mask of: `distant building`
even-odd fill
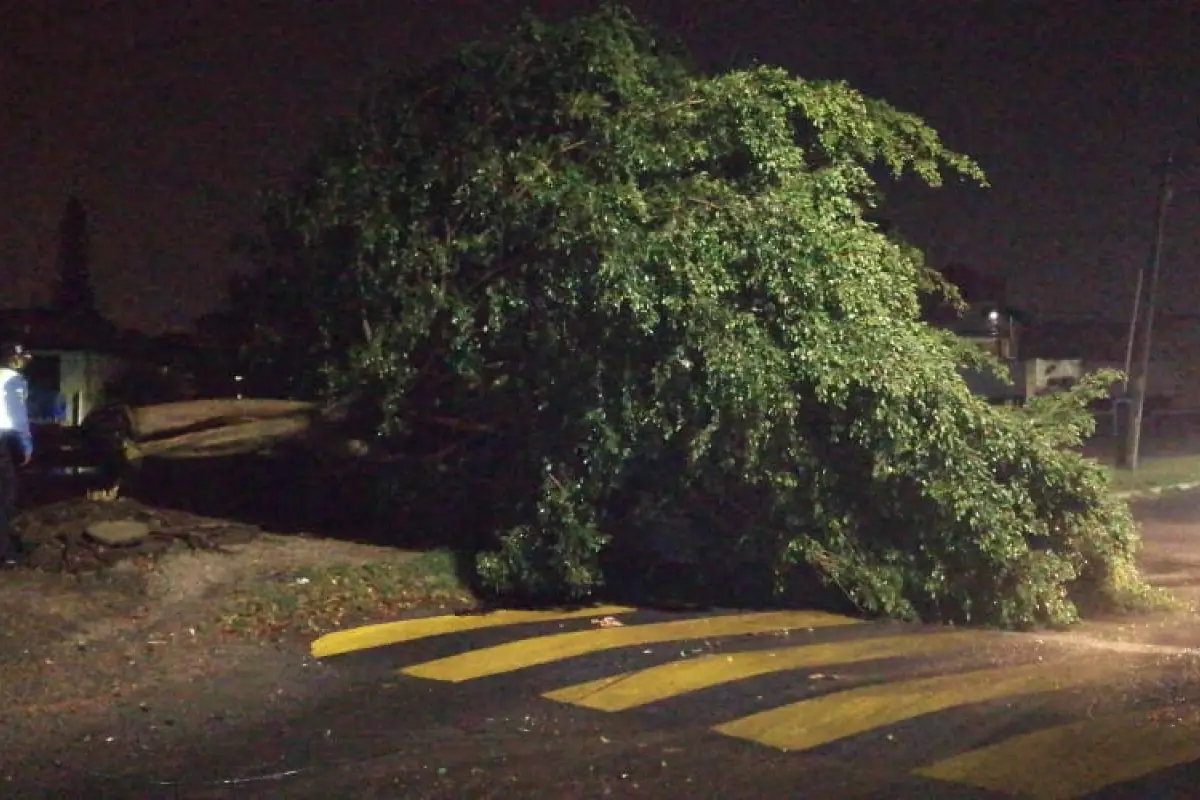
[[[128,363],[128,345],[126,339],[114,326],[102,319],[84,320],[44,308],[40,309],[0,310],[0,326],[9,338],[22,342],[30,351],[33,357],[26,373],[30,386],[30,413],[35,422],[79,425],[90,411],[104,403],[104,387],[123,373]]]
[[[1153,347],[1147,384],[1147,405],[1154,408],[1200,409],[1200,313],[1159,313],[1155,317]],[[1086,315],[1062,316],[1042,318],[1028,333],[1024,350],[1028,356],[1051,360],[1070,358],[1082,359],[1088,372],[1103,368],[1124,370],[1129,356],[1129,320]]]
[[[961,264],[951,264],[938,271],[943,279],[957,288],[967,308],[961,311],[940,298],[926,298],[924,313],[926,321],[951,331],[964,340],[975,344],[999,359],[1013,382],[1011,386],[993,374],[964,368],[963,375],[972,390],[997,402],[1019,402],[1027,396],[1026,366],[1021,362],[1021,347],[1023,332],[1031,316],[1007,303],[1007,281],[1000,277],[986,275]]]
[[[38,308],[0,310],[0,336],[23,344],[34,356],[26,372],[30,387],[30,412],[34,422],[79,425],[90,411],[104,402],[104,387],[125,370],[131,335],[122,333],[96,310],[88,259],[88,236],[86,211],[78,197],[71,197],[67,203],[59,230],[59,248],[54,298],[49,306]]]
[[[957,287],[967,309],[961,312],[946,302],[931,302],[926,304],[926,320],[955,332],[961,337],[978,345],[1002,360],[1018,360],[1023,329],[1029,319],[1028,313],[1007,304],[1007,282],[1002,278],[985,275],[962,265],[952,264],[939,271],[945,281]]]

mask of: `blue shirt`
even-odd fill
[[[33,441],[30,427],[27,403],[29,395],[29,388],[26,379],[18,372],[8,367],[0,367],[0,393],[4,401],[0,404],[0,434],[10,434],[15,436],[20,444],[23,456],[28,459],[33,453]]]

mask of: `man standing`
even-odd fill
[[[27,404],[29,393],[28,384],[21,372],[29,364],[30,355],[19,343],[0,344],[0,568],[14,566],[18,555],[17,548],[18,543],[12,524],[16,512],[17,490],[17,460],[23,466],[29,463],[34,451]]]

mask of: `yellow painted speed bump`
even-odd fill
[[[311,644],[312,657],[321,658],[444,635],[519,624],[564,621],[583,618],[608,616],[632,613],[637,609],[621,606],[601,606],[567,611],[536,611],[500,610],[482,614],[446,615],[376,624],[330,633],[319,638]]]
[[[632,646],[720,637],[767,633],[789,630],[860,624],[860,620],[819,612],[770,612],[709,617],[659,623],[602,628],[530,638],[468,652],[407,667],[401,671],[410,676],[450,682],[459,682],[506,673],[597,652]]]
[[[899,657],[941,655],[982,639],[987,634],[971,633],[937,633],[933,634],[887,637],[791,647],[778,650],[746,651],[711,655],[669,663],[558,689],[542,695],[548,699],[602,711],[623,711],[689,693],[724,684],[795,669],[841,665]]]
[[[1108,786],[1148,776],[1156,772],[1200,760],[1200,719],[1178,720],[1179,706],[1091,719],[1037,731],[956,756],[916,771],[916,775],[1039,800],[1066,800],[1090,795]]]
[[[788,751],[805,750],[887,726],[957,707],[1014,697],[1072,688],[1101,680],[1104,676],[1100,670],[1071,668],[1066,664],[1039,663],[1033,665],[1001,667],[852,689],[789,704],[728,722],[713,728],[719,733]]]

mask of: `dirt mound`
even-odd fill
[[[129,559],[156,560],[168,552],[220,550],[232,545],[248,543],[262,534],[257,527],[237,522],[200,517],[186,512],[148,507],[131,499],[121,499],[110,502],[74,499],[39,507],[22,514],[15,523],[24,547],[26,563],[31,567],[44,571],[78,574],[98,571]],[[145,525],[150,531],[144,539],[120,546],[106,545],[88,535],[88,529],[99,522],[131,521]]]

